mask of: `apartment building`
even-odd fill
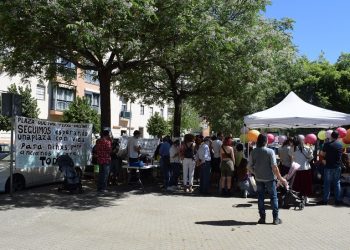
[[[63,115],[64,110],[68,109],[69,105],[77,96],[81,97],[85,96],[93,109],[100,113],[100,94],[99,83],[93,72],[89,71],[84,72],[69,62],[64,65],[76,73],[76,78],[70,83],[65,82],[60,76],[53,81],[43,83],[36,78],[32,78],[28,81],[32,90],[32,96],[37,99],[38,105],[40,111],[39,118],[55,121],[60,121]],[[157,112],[166,119],[170,114],[168,109],[168,105],[161,106],[153,105],[149,106],[142,103],[141,100],[133,102],[128,101],[113,91],[111,93],[111,129],[114,137],[118,137],[122,135],[132,135],[135,129],[141,132],[142,137],[147,138],[151,137],[147,131],[146,125],[150,117]],[[0,92],[7,92],[9,86],[14,83],[17,85],[21,84],[21,78],[17,76],[11,78],[5,74],[0,74]],[[0,143],[9,140],[9,134],[5,132],[0,132]]]

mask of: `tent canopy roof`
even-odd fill
[[[290,92],[280,103],[268,109],[244,117],[244,122],[247,127],[252,128],[330,128],[345,125],[350,125],[350,115],[345,113],[333,111],[318,107],[305,102],[293,92]]]

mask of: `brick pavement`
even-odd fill
[[[98,197],[93,189],[89,189],[82,195],[57,194],[54,186],[36,188],[15,194],[12,200],[6,195],[0,194],[0,249],[185,249],[350,249],[350,207],[318,206],[309,206],[302,210],[280,210],[280,215],[284,224],[277,226],[271,224],[263,225],[257,225],[258,214],[256,199],[251,199],[212,197],[184,194],[180,192],[173,194],[157,192],[149,192],[145,194],[135,191],[112,191]],[[272,222],[271,210],[267,210],[267,221]]]

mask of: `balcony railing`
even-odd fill
[[[121,118],[130,119],[131,117],[131,112],[127,111],[121,111],[120,116]]]

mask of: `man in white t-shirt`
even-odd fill
[[[128,138],[127,150],[128,150],[129,163],[137,162],[139,161],[138,157],[139,157],[140,150],[141,148],[139,140],[140,136],[140,132],[137,130],[135,130],[133,134],[133,137]]]
[[[213,154],[212,165],[212,170],[211,168],[212,176],[212,183],[218,185],[220,177],[221,172],[220,169],[221,158],[220,157],[220,151],[223,141],[222,143],[223,137],[223,133],[219,132],[217,133],[217,137],[213,140],[212,145]]]

